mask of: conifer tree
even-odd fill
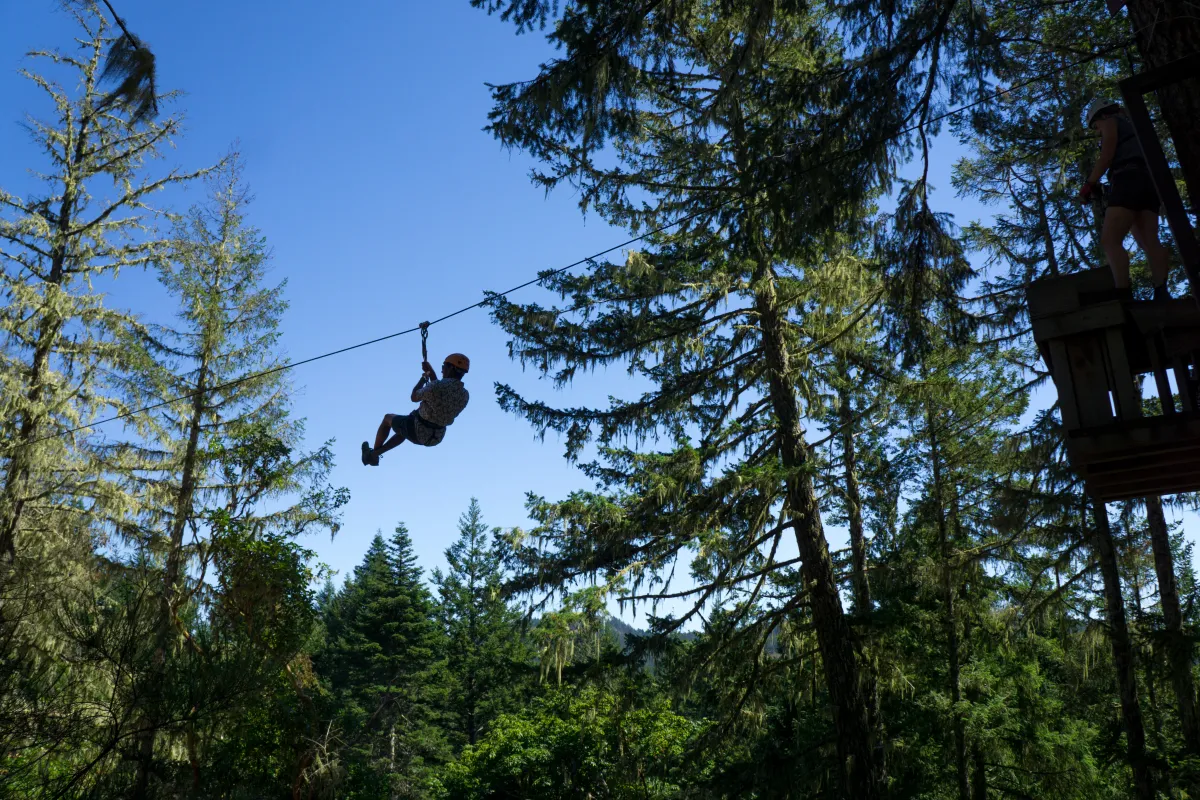
[[[110,411],[123,409],[119,389],[108,379],[128,366],[115,333],[129,320],[127,312],[107,307],[92,282],[155,263],[166,251],[166,242],[154,229],[156,213],[150,204],[156,191],[197,176],[178,169],[156,170],[152,166],[180,129],[177,116],[151,122],[134,119],[126,109],[107,105],[100,83],[104,53],[113,31],[93,1],[71,11],[80,31],[71,49],[34,51],[23,75],[45,93],[53,109],[50,116],[29,115],[27,129],[45,160],[29,169],[42,186],[25,197],[0,189],[0,623],[4,651],[0,653],[0,695],[17,701],[3,708],[4,760],[16,752],[54,779],[73,780],[73,770],[97,753],[89,747],[98,729],[91,711],[115,690],[108,677],[68,665],[92,662],[92,646],[78,640],[75,622],[96,610],[99,591],[92,581],[108,567],[93,560],[92,544],[104,547],[114,521],[123,521],[138,501],[122,488],[106,466],[108,447],[95,439],[67,433]],[[136,623],[114,625],[123,637],[145,633]],[[137,606],[138,592],[107,598]],[[53,711],[41,705],[53,696]],[[118,661],[129,654],[114,649]]]
[[[888,553],[889,607],[903,605],[902,594],[912,591],[926,619],[903,616],[905,626],[929,627],[924,649],[930,659],[920,674],[928,692],[947,699],[947,717],[936,727],[946,732],[945,766],[953,768],[953,784],[960,800],[987,796],[988,774],[980,739],[968,731],[974,703],[987,700],[976,690],[969,690],[965,677],[975,656],[972,630],[982,626],[996,601],[986,568],[993,562],[992,551],[1004,546],[990,516],[1012,464],[1006,450],[1008,431],[1026,407],[1026,386],[1003,352],[983,344],[966,350],[943,340],[938,348],[922,358],[904,397],[908,435],[901,458],[907,463],[905,471],[916,492],[898,538],[902,545]],[[891,651],[886,638],[879,648],[885,655]]]
[[[169,117],[157,122],[132,119],[124,109],[107,104],[99,84],[102,56],[111,36],[111,27],[93,1],[72,12],[82,31],[75,52],[37,51],[31,55],[49,68],[44,72],[23,72],[54,102],[55,119],[30,118],[30,133],[46,155],[48,164],[37,170],[45,185],[44,193],[23,198],[0,190],[0,206],[9,213],[0,219],[0,272],[5,300],[0,316],[3,346],[0,367],[0,436],[6,445],[0,455],[0,551],[9,563],[22,547],[40,548],[54,540],[53,531],[73,504],[65,499],[79,494],[98,516],[123,503],[103,483],[88,478],[96,469],[74,460],[88,457],[88,447],[71,448],[64,431],[84,426],[98,410],[122,407],[102,383],[101,376],[120,366],[122,353],[111,334],[125,322],[123,313],[105,307],[91,281],[128,269],[147,266],[163,256],[164,241],[145,231],[153,224],[150,196],[164,187],[196,176],[176,169],[152,177],[148,166],[179,130],[179,118]]]
[[[602,408],[555,409],[499,386],[501,406],[528,417],[537,429],[564,432],[571,457],[596,433],[604,460],[584,467],[606,490],[606,496],[583,493],[561,504],[534,503],[547,554],[531,556],[525,587],[543,586],[588,572],[633,582],[665,580],[679,554],[693,547],[699,555],[691,569],[701,582],[689,619],[715,597],[748,593],[738,607],[751,616],[757,642],[785,616],[803,606],[816,631],[847,796],[880,797],[884,781],[872,676],[844,613],[812,477],[818,463],[804,428],[806,391],[820,380],[807,372],[806,356],[846,332],[821,328],[821,315],[804,316],[840,284],[827,248],[868,212],[872,170],[826,166],[823,159],[860,143],[855,129],[826,130],[835,100],[812,80],[839,67],[835,44],[816,16],[792,7],[763,11],[759,4],[657,3],[650,12],[636,2],[587,6],[562,14],[550,38],[567,56],[546,65],[537,80],[496,88],[491,129],[504,145],[525,149],[543,162],[534,178],[548,189],[567,181],[579,187],[582,205],[634,230],[648,231],[685,217],[684,225],[648,236],[648,251],[630,254],[627,264],[597,263],[584,275],[548,275],[543,284],[571,301],[565,308],[518,306],[497,298],[495,317],[511,337],[513,355],[565,385],[579,371],[621,363],[654,386],[643,397]],[[791,582],[796,594],[767,614],[753,613],[766,576],[791,566],[775,556],[784,533],[794,539],[803,580]],[[532,3],[506,9],[516,22],[534,21]],[[814,129],[823,130],[822,151],[799,145]],[[620,445],[653,439],[664,449],[654,453]],[[600,148],[611,146],[617,163],[596,161]],[[757,652],[738,639],[748,658]]]
[[[295,538],[318,528],[337,528],[337,509],[349,498],[324,482],[333,460],[329,444],[310,453],[298,452],[304,425],[288,416],[288,388],[276,348],[279,320],[285,307],[282,286],[264,285],[269,256],[262,234],[244,221],[248,200],[237,155],[232,155],[208,176],[209,199],[180,218],[159,279],[180,306],[176,325],[131,322],[119,336],[128,370],[120,384],[130,406],[159,406],[133,416],[145,438],[111,450],[106,467],[121,476],[140,505],[118,529],[121,536],[153,560],[141,563],[157,584],[153,666],[139,676],[144,684],[136,796],[147,796],[159,734],[182,735],[164,720],[179,718],[168,695],[157,696],[178,658],[193,659],[199,650],[186,621],[201,608],[234,615],[224,620],[249,634],[211,642],[211,649],[247,647],[261,657],[267,681],[298,652],[309,618],[296,607],[274,619],[270,594],[275,589],[295,598],[294,577],[307,569],[308,552],[296,549]],[[282,636],[294,617],[301,628]],[[220,591],[213,593],[208,578],[216,580]]]
[[[328,642],[318,662],[318,671],[329,679],[336,718],[342,730],[341,761],[346,772],[346,790],[354,796],[420,797],[431,775],[431,768],[445,758],[443,736],[437,725],[437,708],[441,701],[443,636],[439,633],[432,596],[423,584],[406,527],[398,525],[390,542],[377,533],[363,561],[340,593],[327,622]]]
[[[520,624],[520,615],[508,605],[501,592],[504,579],[501,554],[484,523],[478,502],[473,498],[459,521],[460,538],[446,551],[448,572],[434,571],[433,578],[439,594],[438,617],[446,637],[447,674],[450,680],[448,707],[454,730],[465,744],[474,746],[498,714],[511,710],[518,701],[523,672],[531,657]]]

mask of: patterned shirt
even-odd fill
[[[443,379],[430,382],[416,392],[415,397],[421,402],[417,412],[423,420],[438,426],[449,426],[468,404],[469,394],[461,380]]]

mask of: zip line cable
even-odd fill
[[[741,198],[735,195],[711,208],[681,217],[559,268],[541,273],[536,277],[430,321],[394,333],[361,342],[301,360],[281,365],[198,391],[184,394],[156,403],[14,445],[4,450],[6,454],[31,445],[90,429],[137,415],[284,371],[410,334],[427,330],[431,326],[445,321],[582,265],[589,264],[606,255],[728,206]],[[989,102],[1003,95],[1103,57],[1123,47],[1126,43],[1122,41],[1062,67],[1046,72],[992,93],[980,99],[909,126],[889,135],[850,149],[789,176],[795,178],[845,159],[868,148],[883,144]]]

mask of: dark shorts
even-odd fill
[[[1106,204],[1111,207],[1118,207],[1134,211],[1159,211],[1161,203],[1147,170],[1135,167],[1117,171],[1109,176],[1110,187]]]
[[[420,417],[416,410],[407,415],[393,414],[391,424],[392,430],[401,435],[407,440],[423,446],[433,446],[438,444],[444,439],[445,428],[431,425]]]

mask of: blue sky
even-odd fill
[[[295,361],[412,326],[479,300],[484,289],[504,289],[629,238],[593,215],[583,219],[574,196],[567,190],[546,196],[528,181],[529,159],[503,150],[483,129],[490,104],[486,84],[529,78],[551,53],[541,35],[515,36],[512,28],[458,0],[427,3],[365,2],[345,5],[297,0],[286,5],[226,0],[114,0],[116,8],[157,53],[160,86],[184,91],[185,132],[165,161],[192,169],[211,164],[237,143],[254,197],[248,220],[264,232],[274,252],[273,278],[287,280],[290,309],[282,321],[284,351]],[[499,381],[550,400],[576,404],[634,392],[621,368],[589,376],[561,394],[507,358],[506,338],[479,309],[430,329],[431,358],[456,350],[471,356],[471,404],[437,448],[400,447],[375,470],[360,466],[357,450],[387,411],[409,411],[408,393],[419,374],[419,338],[408,336],[295,369],[296,415],[306,419],[309,443],[335,439],[338,463],[331,480],[353,493],[341,534],[307,541],[324,561],[345,575],[358,563],[375,531],[406,522],[422,565],[428,570],[443,563],[443,550],[454,540],[457,518],[474,495],[490,525],[523,525],[525,492],[556,498],[587,483],[562,457],[562,446],[551,436],[541,443],[526,422],[500,412],[491,387]],[[55,0],[0,0],[0,154],[0,186],[20,193],[38,156],[19,123],[24,113],[49,114],[48,104],[18,73],[28,49],[69,45],[73,24]],[[171,310],[151,274],[126,271],[110,289],[111,301],[159,320]],[[948,169],[963,150],[943,136],[935,143],[933,179],[941,205],[962,225],[988,211],[953,198]],[[202,198],[199,187],[166,199],[178,207]],[[532,287],[516,297],[527,300],[546,293]]]

